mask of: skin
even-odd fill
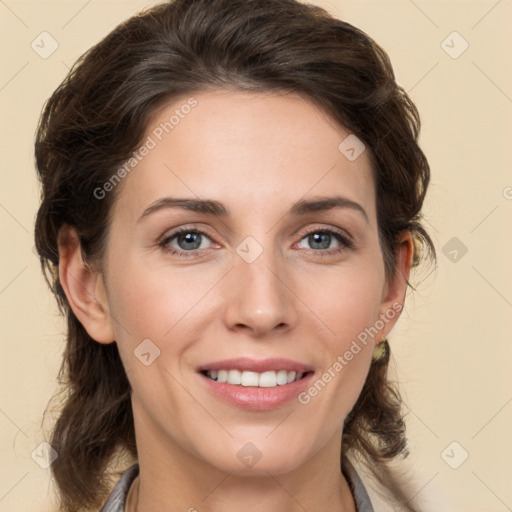
[[[383,339],[398,319],[398,313],[306,406],[297,400],[271,411],[248,411],[228,404],[210,394],[196,371],[199,365],[231,357],[285,357],[313,365],[317,378],[348,350],[353,340],[395,304],[403,305],[413,251],[410,233],[403,232],[397,253],[397,271],[387,281],[378,236],[374,182],[367,150],[351,162],[337,148],[349,132],[308,101],[298,96],[217,90],[193,94],[198,104],[136,167],[117,188],[106,250],[98,265],[83,263],[75,230],[66,226],[60,231],[60,278],[72,309],[94,340],[100,343],[117,342],[130,383],[141,474],[130,494],[131,509],[148,512],[165,510],[240,511],[356,510],[348,485],[340,470],[340,450],[343,421],[359,396],[370,365],[374,344]],[[225,218],[169,207],[139,218],[150,205],[166,196],[220,200],[232,213]],[[297,200],[340,195],[361,205],[367,217],[354,208],[338,208],[294,217],[287,212]],[[191,250],[175,237],[167,247],[196,253],[197,257],[172,255],[158,243],[180,227],[206,230],[199,249]],[[354,247],[346,248],[333,235],[326,250],[306,235],[331,228],[350,236]],[[160,350],[160,356],[147,367],[133,355],[137,346],[148,337]],[[250,235],[264,251],[249,264],[235,250]],[[247,442],[255,444],[262,456],[255,466],[247,468],[236,455]],[[146,137],[189,97],[162,106],[148,125]],[[319,253],[339,249],[343,250],[323,257]]]

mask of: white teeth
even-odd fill
[[[296,376],[296,372],[294,371],[290,372],[289,371],[287,378],[288,383],[290,383],[294,381]]]
[[[242,386],[258,386],[259,384],[259,374],[255,372],[245,371],[241,374],[241,382],[240,382]],[[231,384],[231,383],[228,379],[228,383]]]
[[[237,370],[229,370],[227,380],[227,382],[233,384],[237,384],[237,385],[241,384],[241,372]]]
[[[277,372],[277,384],[279,385],[283,385],[288,383],[287,377],[288,373],[287,371],[283,370]]]
[[[259,377],[259,387],[276,387],[277,385],[277,381],[276,372],[274,371],[269,371],[267,372],[261,373]]]
[[[207,371],[206,375],[217,382],[238,385],[256,387],[264,387],[268,388],[275,387],[279,385],[285,385],[301,379],[305,373],[299,372],[282,370],[276,371],[269,371],[260,373],[249,371],[241,371],[234,369],[228,370],[217,370]]]

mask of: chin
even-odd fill
[[[276,436],[274,440],[265,437],[268,432],[258,438],[245,437],[244,439],[230,439],[225,445],[217,444],[213,452],[210,447],[207,453],[203,452],[202,457],[208,464],[224,472],[242,476],[268,476],[268,473],[278,475],[292,472],[307,462],[308,458],[312,456],[314,450],[306,440],[301,444],[299,439],[292,443]]]

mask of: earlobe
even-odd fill
[[[389,319],[384,326],[377,342],[385,338],[389,333],[396,323],[403,309],[404,305],[408,282],[414,254],[414,245],[412,235],[410,231],[405,231],[400,234],[395,255],[396,265],[394,275],[386,285],[381,306],[380,314],[385,316]]]
[[[91,337],[98,342],[106,344],[115,341],[114,331],[108,306],[102,274],[92,268],[83,258],[79,237],[75,228],[64,224],[59,231],[58,239],[59,255],[59,279],[68,301],[75,315]]]

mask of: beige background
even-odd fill
[[[409,295],[408,305],[392,339],[398,373],[409,413],[407,417],[412,454],[408,467],[417,484],[416,497],[432,511],[499,512],[512,509],[512,388],[511,384],[512,240],[512,184],[510,147],[512,139],[512,69],[510,63],[512,6],[510,0],[454,1],[350,1],[316,2],[369,33],[390,55],[399,83],[409,92],[422,114],[423,128],[421,142],[431,164],[433,180],[424,211],[440,257],[436,271],[423,270],[414,277],[418,290]],[[33,137],[40,109],[77,57],[112,29],[115,25],[152,1],[32,1],[0,0],[0,38],[2,57],[0,76],[1,156],[0,214],[2,249],[0,272],[1,352],[0,430],[1,436],[0,512],[51,511],[52,489],[48,469],[41,468],[30,455],[43,439],[41,424],[43,410],[56,388],[56,379],[63,347],[63,323],[44,282],[33,249],[33,224],[39,198],[33,163]],[[44,60],[30,46],[44,30],[58,42],[57,50]],[[470,457],[456,469],[450,468],[460,463],[466,451]],[[470,46],[457,58],[453,58],[466,44]],[[379,505],[377,511],[389,509]]]

